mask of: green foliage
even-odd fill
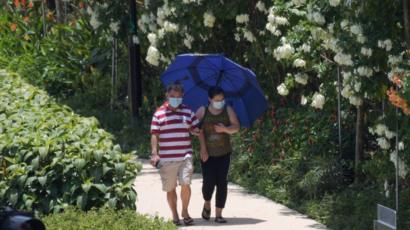
[[[153,230],[167,230],[178,229],[175,225],[170,222],[164,222],[164,220],[160,218],[152,218],[136,213],[135,210],[126,209],[120,210],[115,210],[107,208],[104,208],[96,210],[94,209],[87,212],[83,212],[71,207],[66,209],[65,209],[63,213],[52,214],[43,218],[46,228],[50,230],[74,230],[83,229],[114,230],[121,230],[125,229],[134,230],[142,229]]]
[[[0,200],[2,204],[9,204],[19,209],[35,209],[45,213],[58,211],[68,205],[76,205],[83,210],[87,210],[93,207],[107,206],[115,208],[134,208],[136,195],[132,188],[138,167],[132,155],[123,153],[119,145],[114,145],[112,135],[101,129],[96,119],[81,117],[75,114],[68,107],[59,105],[43,91],[25,83],[20,77],[2,72],[0,83],[0,151],[2,156],[0,178]]]

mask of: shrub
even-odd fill
[[[150,218],[141,214],[137,214],[134,210],[126,209],[116,211],[108,208],[104,208],[97,210],[93,210],[86,212],[79,211],[73,208],[68,208],[62,213],[54,214],[44,217],[43,220],[48,230],[76,230],[80,229],[101,230],[121,230],[125,229],[134,230],[138,229],[151,230],[163,230],[178,229],[170,222],[164,222],[164,220],[159,218]]]
[[[7,203],[18,209],[35,209],[45,213],[58,211],[68,205],[76,205],[83,210],[87,210],[93,207],[107,206],[115,208],[135,208],[135,200],[136,194],[132,187],[138,166],[134,161],[132,154],[124,154],[119,145],[113,145],[113,136],[99,127],[98,121],[94,118],[87,118],[78,116],[68,107],[59,105],[43,91],[24,82],[16,75],[8,74],[3,71],[0,80],[0,152],[2,157],[0,175],[0,203]]]

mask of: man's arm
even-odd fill
[[[159,160],[160,159],[158,153],[158,135],[156,134],[152,134],[151,137],[151,158],[150,162],[154,167]]]

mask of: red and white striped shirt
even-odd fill
[[[151,134],[155,134],[159,136],[159,155],[162,161],[181,161],[188,157],[192,157],[193,150],[192,149],[190,134],[190,130],[198,127],[199,121],[189,107],[183,104],[179,106],[176,111],[172,111],[168,102],[165,102],[154,114],[151,125]]]

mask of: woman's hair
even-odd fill
[[[174,83],[169,85],[166,87],[166,92],[169,93],[170,91],[174,91],[184,93],[184,90],[182,85],[178,83]]]
[[[224,95],[224,92],[222,88],[218,86],[215,86],[211,87],[208,91],[208,95],[210,99],[211,97],[211,99],[217,95],[221,95],[220,94]]]

